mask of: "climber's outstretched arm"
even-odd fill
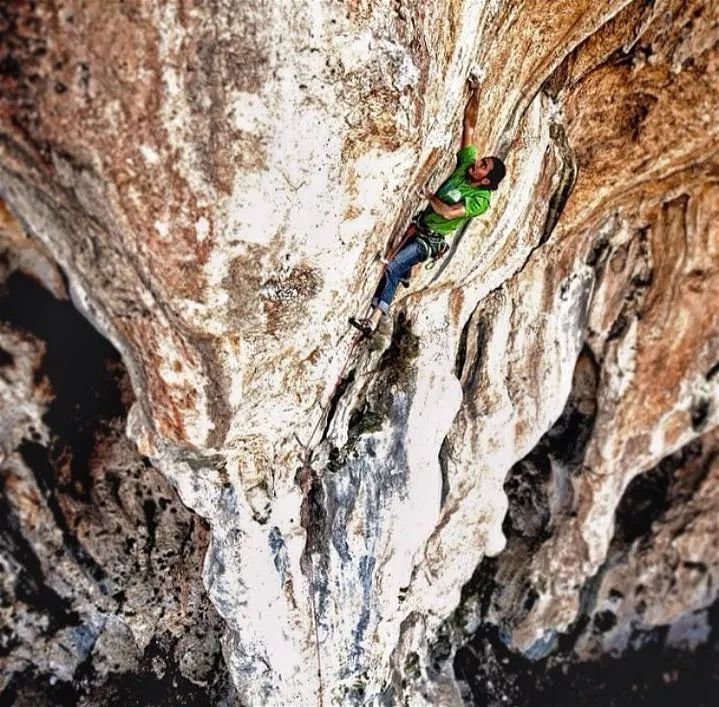
[[[464,111],[462,140],[461,147],[463,148],[467,147],[473,143],[475,126],[477,121],[479,98],[478,84],[473,79],[470,83],[470,97]]]

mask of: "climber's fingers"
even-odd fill
[[[479,88],[481,81],[481,71],[474,67],[470,73],[467,79],[467,83],[471,91],[475,91]]]

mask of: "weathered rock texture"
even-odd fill
[[[52,705],[63,704],[161,704],[233,704],[220,646],[222,625],[201,584],[201,569],[208,542],[207,525],[182,505],[170,484],[139,455],[124,433],[127,407],[134,399],[117,352],[82,318],[67,300],[59,274],[39,247],[20,235],[5,215],[0,226],[0,467],[2,471],[0,501],[0,689],[2,704]],[[58,287],[57,298],[38,284],[30,274]]]
[[[252,704],[302,704],[374,701],[449,704],[462,698],[452,672],[452,647],[436,652],[463,590],[484,557],[493,557],[494,589],[475,619],[502,625],[501,638],[512,650],[537,660],[553,650],[558,636],[573,630],[581,656],[624,646],[627,625],[671,623],[714,602],[716,568],[704,555],[718,534],[715,521],[690,524],[686,513],[710,514],[716,448],[719,272],[717,264],[719,53],[716,3],[712,0],[571,2],[552,8],[540,2],[215,2],[207,3],[18,3],[3,11],[0,183],[6,203],[67,272],[73,301],[121,352],[135,394],[128,434],[211,527],[204,582],[227,627],[225,656],[242,700]],[[506,156],[509,172],[488,213],[469,227],[437,273],[422,271],[396,304],[393,340],[384,353],[352,346],[345,319],[364,305],[380,274],[376,256],[419,205],[416,186],[437,185],[452,161],[470,68],[480,72],[482,101],[476,140],[480,149]],[[700,469],[670,483],[677,516],[664,518],[669,536],[681,526],[685,543],[672,545],[659,528],[646,553],[632,546],[613,552],[617,506],[633,479],[701,438]],[[638,607],[626,582],[663,582],[670,573],[681,584],[670,600]],[[576,631],[577,620],[606,612],[615,585],[625,598],[612,612],[618,625],[601,639]]]

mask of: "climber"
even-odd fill
[[[371,314],[368,318],[350,317],[350,323],[367,337],[371,336],[377,328],[383,315],[387,314],[398,284],[407,278],[413,266],[431,257],[436,260],[448,250],[447,239],[460,227],[472,218],[484,213],[489,207],[491,191],[496,190],[505,174],[505,165],[499,157],[487,156],[477,159],[473,140],[478,110],[479,94],[476,79],[470,79],[470,96],[464,112],[461,148],[457,155],[457,166],[449,177],[439,188],[435,194],[426,189],[419,190],[420,195],[429,201],[429,205],[424,211],[413,218],[402,240],[403,245],[386,265],[382,278],[373,298]]]

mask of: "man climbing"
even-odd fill
[[[447,240],[460,227],[470,219],[483,213],[489,208],[491,191],[495,190],[505,175],[505,165],[499,157],[488,156],[477,159],[473,141],[478,109],[479,96],[476,82],[470,81],[471,93],[464,112],[461,149],[457,154],[457,166],[450,176],[434,194],[424,188],[420,193],[429,201],[429,206],[420,214],[414,217],[403,238],[403,246],[386,265],[382,278],[372,301],[372,311],[368,318],[351,317],[349,321],[367,337],[371,336],[377,328],[383,315],[387,314],[399,283],[408,276],[413,266],[431,257],[435,259],[442,256],[448,249]]]

